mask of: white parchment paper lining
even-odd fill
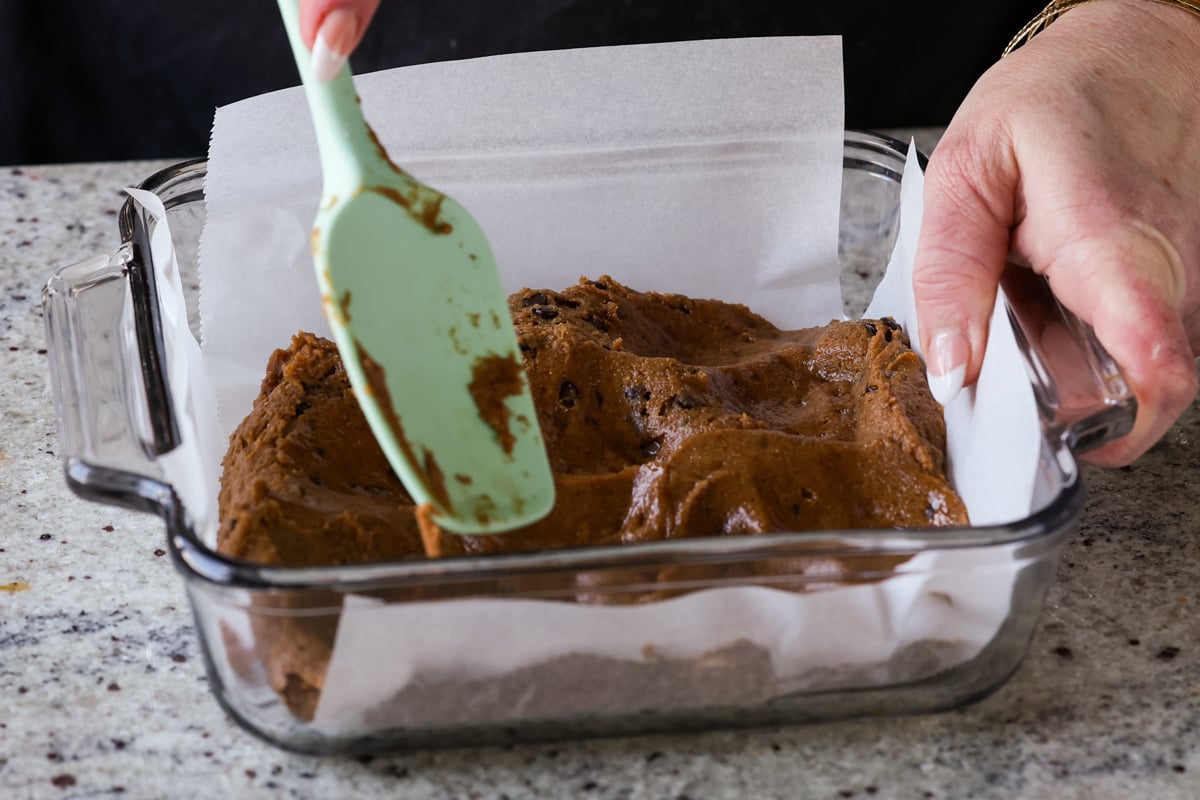
[[[818,37],[711,41],[524,54],[405,68],[357,78],[366,114],[396,162],[460,200],[477,217],[492,242],[507,289],[567,286],[582,275],[608,274],[634,287],[742,302],[783,327],[817,325],[841,316],[837,248],[843,143],[840,40]],[[486,679],[570,653],[642,661],[651,643],[656,657],[691,658],[746,640],[767,650],[782,692],[796,690],[796,680],[823,668],[884,663],[915,641],[951,643],[957,660],[970,658],[989,641],[1009,611],[1015,564],[969,551],[921,555],[900,567],[904,575],[873,585],[798,594],[763,588],[716,589],[635,607],[599,607],[542,601],[484,599],[387,606],[361,597],[348,597],[313,725],[334,732],[397,724],[405,712],[379,713],[390,699],[421,673]],[[205,188],[208,216],[200,250],[203,362],[221,416],[192,459],[204,479],[180,482],[213,491],[226,437],[248,411],[270,353],[302,328],[326,334],[308,246],[308,232],[320,193],[319,167],[307,108],[299,89],[273,93],[217,110]],[[982,380],[947,408],[953,477],[976,525],[1017,520],[1029,515],[1041,436],[1033,397],[1006,319],[998,304]],[[911,156],[904,177],[901,231],[891,264],[867,315],[893,315],[917,339],[911,304],[911,263],[920,222],[922,176]],[[196,502],[196,525],[211,538],[215,527],[215,495]]]

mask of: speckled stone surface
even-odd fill
[[[17,798],[376,797],[495,799],[584,797],[599,800],[794,798],[1143,798],[1191,800],[1200,796],[1200,408],[1193,407],[1158,447],[1133,467],[1111,472],[1086,471],[1092,494],[1081,531],[1070,541],[1027,660],[1005,688],[969,708],[939,715],[775,729],[420,753],[364,760],[302,757],[275,750],[233,725],[210,696],[182,585],[164,552],[164,529],[155,518],[78,500],[64,488],[48,376],[39,292],[52,267],[115,247],[119,192],[161,164],[123,163],[0,170],[0,589],[0,796]]]

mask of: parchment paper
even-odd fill
[[[222,458],[223,441],[212,434],[217,424],[214,392],[200,347],[190,329],[182,278],[175,253],[165,207],[157,195],[143,189],[127,188],[125,192],[155,220],[150,242],[167,362],[167,378],[182,445],[157,457],[166,479],[174,488],[197,530],[204,531],[216,520],[219,473],[212,466]]]
[[[604,272],[638,289],[721,296],[788,324],[824,324],[838,304],[836,251],[843,107],[838,37],[733,40],[533,53],[403,68],[355,78],[366,116],[396,163],[464,204],[489,237],[507,292],[529,287],[561,287]],[[309,233],[322,188],[315,139],[303,94],[296,88],[220,108],[215,116],[206,187],[209,219],[200,249],[202,342],[217,387],[221,432],[226,437],[241,420],[258,390],[267,357],[301,328],[328,335],[310,256]]]
[[[605,272],[632,286],[742,302],[783,327],[817,325],[841,316],[837,240],[843,133],[839,41],[828,37],[716,41],[529,54],[407,68],[358,78],[365,112],[396,162],[460,200],[476,216],[492,241],[507,289],[563,286]],[[333,732],[423,722],[389,701],[421,675],[456,675],[471,679],[505,676],[568,653],[585,653],[635,665],[653,657],[699,658],[741,640],[766,650],[778,682],[764,688],[768,696],[821,682],[812,676],[846,668],[886,666],[911,644],[930,640],[948,645],[953,664],[970,657],[990,639],[1009,610],[1014,563],[968,553],[922,555],[902,565],[903,576],[870,586],[800,594],[761,588],[717,589],[636,607],[598,607],[542,601],[486,599],[386,606],[367,598],[347,598],[314,725]],[[308,250],[308,230],[321,191],[308,111],[298,90],[288,90],[217,110],[206,187],[208,221],[200,247],[203,350],[219,404],[222,441],[248,411],[269,354],[299,329],[326,332]],[[996,314],[985,382],[948,408],[955,479],[976,524],[1027,517],[1040,433],[1029,385],[1002,314]],[[906,174],[900,243],[872,311],[912,324],[909,266],[920,210],[921,176],[911,158]],[[998,442],[985,437],[998,410],[1021,412],[1004,418]]]
[[[1005,296],[1001,289],[989,326],[989,345],[978,381],[945,406],[949,469],[952,482],[968,508],[972,524],[978,526],[1011,522],[1030,513],[1041,441],[1039,417],[1026,369],[1005,310]],[[911,273],[923,214],[924,177],[915,161],[915,146],[910,146],[901,190],[901,226],[888,267],[865,313],[866,317],[892,316],[907,330],[915,350],[921,352]]]

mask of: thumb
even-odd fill
[[[315,78],[323,83],[331,80],[342,68],[349,56],[358,45],[379,5],[380,0],[301,0],[300,19],[302,38],[312,51],[311,69]]]
[[[987,342],[987,333],[999,282],[1008,254],[1016,170],[1007,148],[974,146],[968,140],[952,138],[938,143],[926,172],[923,219],[914,263],[913,288],[920,337],[934,398],[944,405],[954,398],[963,387],[976,381]]]

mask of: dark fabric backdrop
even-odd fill
[[[0,0],[0,165],[204,155],[214,107],[299,82],[274,3],[267,0]],[[1041,6],[1041,0],[909,0],[903,3],[872,0],[524,0],[440,0],[424,3],[386,0],[352,64],[357,73],[415,63],[530,50],[703,38],[792,34],[842,34],[844,38],[848,126],[869,128],[945,124],[978,75],[995,60],[1010,36]],[[898,89],[910,76],[918,79],[912,92]]]

